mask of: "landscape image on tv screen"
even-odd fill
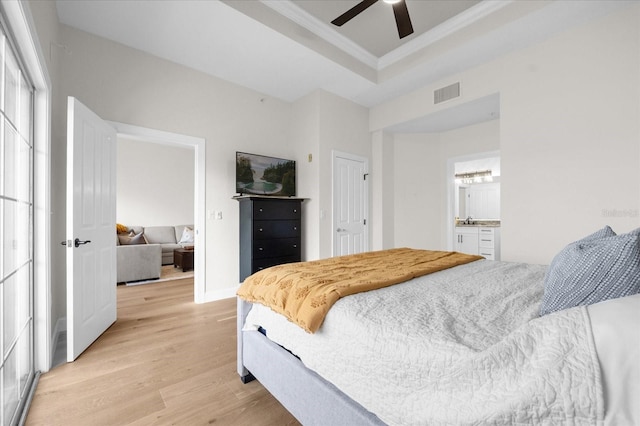
[[[275,196],[295,196],[296,192],[295,175],[295,161],[247,153],[236,152],[236,193],[245,194]]]

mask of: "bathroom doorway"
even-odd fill
[[[501,176],[499,151],[491,151],[458,157],[450,158],[447,165],[447,179],[448,209],[447,232],[452,237],[448,239],[448,250],[454,250],[454,234],[456,222],[469,219],[500,221],[500,180]]]

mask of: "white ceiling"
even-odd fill
[[[378,2],[338,30],[328,22],[353,6],[359,0],[226,0],[165,0],[161,1],[135,0],[56,0],[59,22],[258,91],[264,95],[292,102],[318,89],[323,89],[367,107],[371,107],[503,54],[539,41],[566,28],[611,11],[623,5],[624,1],[572,0],[565,1],[485,0],[480,2],[453,0],[408,1],[408,8],[416,33],[399,42],[392,11],[382,2]],[[438,120],[426,118],[389,129],[395,132],[418,132],[441,131],[443,119],[451,129],[500,116],[498,96],[468,105],[465,113],[442,113]]]

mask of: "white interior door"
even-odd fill
[[[333,162],[333,201],[334,207],[333,218],[334,234],[333,255],[338,256],[368,251],[368,229],[367,225],[368,209],[367,184],[366,180],[367,170],[367,159],[343,153],[334,153]]]
[[[116,170],[116,131],[80,102],[70,96],[68,100],[67,155],[67,232],[66,236],[67,256],[67,361],[72,362],[116,320],[116,267],[115,244]]]

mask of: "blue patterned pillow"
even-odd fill
[[[587,305],[614,298],[640,293],[640,228],[624,235],[616,235],[608,226],[591,235],[570,244],[557,254],[550,265],[545,278],[545,286],[540,315],[544,315],[557,311],[581,305]]]

